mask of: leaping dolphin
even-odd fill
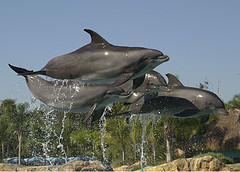
[[[125,92],[122,88],[113,86],[109,84],[94,85],[86,84],[82,84],[75,80],[63,80],[47,81],[36,75],[24,75],[25,79],[26,79],[27,85],[32,94],[38,99],[47,105],[61,111],[76,112],[88,112],[87,116],[91,116],[95,110],[100,109],[110,104],[126,100],[131,96],[132,92]],[[26,72],[24,69],[19,68],[9,65],[13,70],[19,74]]]
[[[133,91],[133,93],[127,101],[127,103],[131,103],[130,104],[135,102],[144,96],[155,92],[161,92],[161,91],[165,92],[170,90],[167,85],[167,84],[165,80],[161,74],[153,70],[147,73],[146,73],[142,82],[138,80],[142,80],[142,78],[139,78],[134,80],[130,80],[123,84],[119,86],[127,92],[128,91]]]
[[[84,29],[91,37],[91,43],[88,44],[70,53],[60,56],[56,57],[51,60],[40,70],[35,72],[27,70],[20,75],[33,75],[37,74],[46,75],[58,79],[77,79],[83,82],[88,83],[115,83],[112,85],[116,86],[120,85],[124,83],[130,79],[135,79],[141,76],[150,71],[160,64],[169,60],[168,56],[157,50],[138,47],[133,47],[115,46],[109,43],[97,33],[92,30],[88,29]]]
[[[99,113],[95,113],[95,116],[101,115],[101,113],[108,104],[126,101],[124,102],[133,103],[135,102],[148,93],[162,91],[170,91],[165,80],[162,75],[155,71],[149,71],[145,76],[143,82],[137,82],[137,80],[130,80],[123,84],[118,87],[115,87],[109,84],[92,85],[88,84],[81,84],[75,80],[63,80],[47,81],[35,75],[24,75],[29,89],[35,97],[41,101],[49,106],[62,111],[79,112],[85,112],[89,111],[88,115],[84,121],[87,121],[91,116],[95,109],[97,109]],[[12,69],[19,74],[26,72],[24,69],[9,65],[11,69]]]
[[[167,86],[167,84],[165,80],[161,74],[153,70],[145,74],[145,76],[143,82],[138,82],[139,79],[134,80],[130,80],[123,84],[118,86],[121,88],[126,92],[130,92],[131,91],[133,92],[130,97],[127,98],[127,101],[125,98],[125,104],[131,104],[136,102],[140,99],[146,95],[151,94],[157,92],[162,92],[160,91],[166,92],[170,90]],[[102,115],[102,113],[95,113],[92,119],[92,121],[95,121],[99,119]],[[103,109],[100,111],[102,112],[105,110]]]
[[[209,91],[196,88],[189,87],[185,87],[174,75],[170,74],[166,74],[168,78],[168,87],[170,88],[170,92],[158,92],[158,96],[146,96],[130,106],[130,110],[126,112],[121,113],[113,116],[125,115],[138,114],[151,114],[158,115],[166,117],[181,118],[187,118],[192,117],[209,115],[210,113],[214,113],[226,115],[229,113],[225,109],[224,103],[221,100],[217,95]],[[110,117],[112,116],[107,116]]]

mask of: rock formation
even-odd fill
[[[0,171],[105,171],[107,170],[100,161],[86,161],[76,160],[72,160],[66,164],[57,166],[25,166],[21,165],[13,164],[0,163]]]
[[[178,159],[172,162],[156,166],[148,166],[143,169],[145,171],[239,171],[240,169],[240,164],[236,164],[230,165],[224,163],[220,160],[212,156],[207,156],[199,158],[198,158]],[[114,167],[114,171],[131,171],[132,166],[121,166],[123,167],[115,168]]]
[[[196,150],[210,150],[214,151],[219,150],[240,150],[240,109],[238,108],[233,108],[228,111],[229,115],[225,116],[221,115],[217,116],[217,119],[212,122],[207,128],[205,133],[203,134],[198,134],[192,137],[192,138],[189,142],[186,150],[190,151],[186,152],[186,156],[189,157],[194,155]]]

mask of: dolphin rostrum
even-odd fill
[[[88,112],[88,119],[96,109],[100,109],[112,103],[118,102],[126,100],[131,96],[132,92],[125,92],[122,88],[113,86],[109,84],[94,85],[86,84],[82,84],[75,80],[61,80],[47,81],[36,75],[25,75],[26,82],[29,89],[34,96],[41,101],[47,105],[61,111],[76,112]],[[13,70],[19,74],[23,73],[26,70],[9,65]]]
[[[210,113],[214,113],[226,115],[228,114],[225,108],[224,104],[219,97],[215,94],[209,91],[196,88],[189,87],[185,87],[174,75],[170,74],[166,74],[168,78],[168,86],[171,90],[168,92],[158,92],[156,96],[146,96],[130,106],[130,110],[126,112],[121,113],[113,116],[125,115],[138,114],[151,114],[158,115],[166,117],[181,118],[185,118],[192,117],[209,115]]]
[[[83,82],[88,83],[114,83],[113,85],[117,86],[122,84],[131,79],[135,79],[143,75],[151,70],[160,64],[169,60],[168,56],[157,50],[138,47],[133,47],[115,46],[109,43],[97,33],[93,31],[88,29],[84,29],[91,37],[91,43],[88,44],[70,53],[56,57],[51,60],[40,70],[35,72],[27,70],[20,75],[32,75],[37,74],[46,75],[58,79],[77,79]]]

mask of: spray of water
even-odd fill
[[[144,149],[145,143],[146,145],[145,137],[146,125],[148,121],[148,118],[146,118],[146,115],[140,115],[140,118],[139,118],[141,122],[142,126],[142,130],[141,143],[141,154],[140,161],[141,169],[143,172],[143,167],[147,165],[146,157],[146,153]]]
[[[101,135],[101,143],[102,151],[103,161],[103,165],[107,168],[109,167],[107,158],[106,157],[106,150],[107,150],[104,144],[104,137],[106,133],[106,118],[105,116],[108,111],[111,111],[111,107],[113,106],[107,106],[104,110],[104,111],[100,119],[99,124]]]

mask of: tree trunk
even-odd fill
[[[7,157],[9,157],[9,144],[7,144],[6,158]]]
[[[173,133],[171,124],[169,120],[167,119],[164,123],[165,134],[166,144],[166,161],[168,162],[172,162],[174,158],[174,152],[173,137]]]
[[[18,154],[18,159],[19,161],[18,160],[20,166],[21,164],[21,158],[22,144],[22,133],[23,132],[19,131],[18,136],[19,145],[17,146],[19,147]]]
[[[135,146],[134,151],[134,162],[136,162],[137,158],[137,145],[135,144],[134,148]]]
[[[153,159],[153,163],[155,163],[156,157],[156,145],[154,141],[153,140],[152,145]]]
[[[2,142],[2,161],[4,159],[5,155],[5,151],[4,147],[5,145],[3,140]]]
[[[125,145],[122,141],[122,160],[124,166],[125,164]]]

